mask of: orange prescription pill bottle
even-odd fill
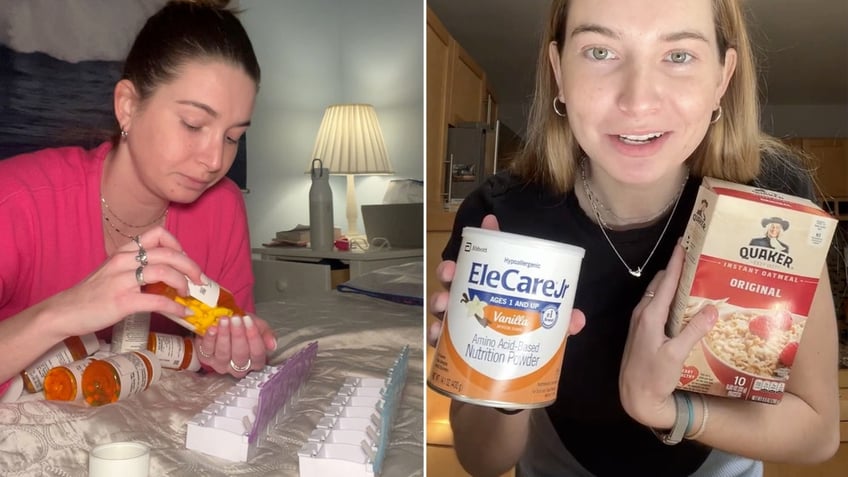
[[[197,356],[193,351],[193,343],[192,338],[162,333],[150,332],[148,340],[147,349],[154,354],[163,368],[181,370],[196,371],[200,369],[200,363]]]
[[[72,401],[82,398],[82,375],[87,365],[95,360],[91,357],[87,357],[80,360],[50,369],[46,375],[43,382],[45,399],[52,400]]]
[[[111,352],[116,353],[123,353],[131,351],[146,349],[147,337],[150,330],[151,314],[146,312],[130,314],[112,326],[112,337],[110,345]]]
[[[95,360],[86,367],[82,376],[82,390],[85,401],[90,405],[97,406],[114,402],[145,390],[159,379],[161,372],[161,367],[158,360],[149,350],[140,350],[111,356],[107,358]]]
[[[21,374],[25,389],[31,393],[42,392],[44,378],[50,369],[78,360],[90,355],[99,350],[100,345],[95,334],[91,333],[86,335],[69,337],[55,345],[45,353],[32,365],[24,370]]]
[[[158,294],[168,297],[192,310],[193,314],[184,318],[165,315],[178,322],[187,322],[191,324],[198,335],[203,335],[208,327],[217,324],[218,319],[223,316],[244,316],[244,312],[237,304],[232,293],[204,275],[203,276],[203,285],[197,285],[187,279],[188,284],[189,296],[185,297],[179,295],[175,288],[161,282],[149,284],[142,288],[144,292]]]

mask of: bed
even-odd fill
[[[384,378],[404,345],[409,345],[406,381],[392,425],[381,476],[423,476],[423,307],[362,293],[332,291],[319,294],[257,303],[257,314],[269,322],[278,335],[278,347],[270,356],[269,365],[278,365],[313,341],[317,341],[318,348],[310,373],[297,398],[269,424],[267,434],[258,442],[255,456],[246,462],[233,462],[185,448],[187,422],[238,382],[233,377],[164,370],[159,382],[146,391],[123,401],[100,407],[44,401],[29,396],[18,402],[0,404],[0,468],[4,476],[87,476],[88,451],[97,445],[117,441],[140,441],[151,447],[149,476],[299,476],[298,453],[346,378],[352,376]]]

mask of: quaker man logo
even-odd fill
[[[768,217],[762,219],[760,223],[763,228],[763,235],[752,238],[749,243],[749,246],[740,249],[740,256],[744,259],[765,261],[791,268],[792,262],[792,258],[789,254],[789,245],[780,240],[780,234],[789,229],[790,225],[789,221],[779,217]]]
[[[702,229],[705,229],[706,225],[706,211],[709,206],[707,199],[702,199],[699,203],[697,210],[693,213],[692,218],[693,221],[701,226]]]
[[[760,237],[756,237],[750,241],[750,245],[764,247],[779,250],[785,253],[789,253],[789,246],[783,242],[779,240],[780,234],[789,228],[789,222],[779,217],[762,218],[761,224],[764,229],[764,236]]]

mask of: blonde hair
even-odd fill
[[[760,155],[786,156],[790,150],[778,141],[762,133],[759,126],[759,107],[757,93],[757,71],[743,12],[737,0],[713,0],[715,30],[721,62],[730,47],[737,51],[737,64],[725,94],[721,101],[722,115],[718,122],[711,125],[701,143],[688,159],[691,173],[697,176],[710,176],[743,183],[751,182],[760,173]],[[526,180],[540,183],[557,192],[564,193],[573,187],[577,162],[583,153],[571,130],[568,117],[561,117],[555,114],[551,103],[559,91],[549,62],[548,45],[555,40],[560,49],[564,46],[569,0],[554,0],[551,5],[548,21],[540,43],[536,73],[536,83],[527,126],[527,138],[522,152],[512,166],[513,171]]]

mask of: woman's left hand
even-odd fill
[[[647,288],[645,294],[634,310],[623,355],[619,381],[621,402],[626,412],[637,421],[647,426],[660,429],[667,429],[673,426],[676,414],[672,393],[677,385],[684,361],[690,352],[714,325],[717,319],[717,309],[713,306],[707,306],[695,315],[677,337],[669,338],[665,333],[665,327],[676,292],[684,261],[684,250],[678,243],[665,271],[658,272]]]
[[[230,374],[238,378],[243,377],[251,371],[262,369],[266,363],[267,353],[274,350],[276,346],[276,337],[268,324],[264,320],[248,315],[242,317],[222,317],[217,325],[208,328],[204,336],[196,336],[195,341],[196,351],[201,363],[212,368],[220,374]]]

